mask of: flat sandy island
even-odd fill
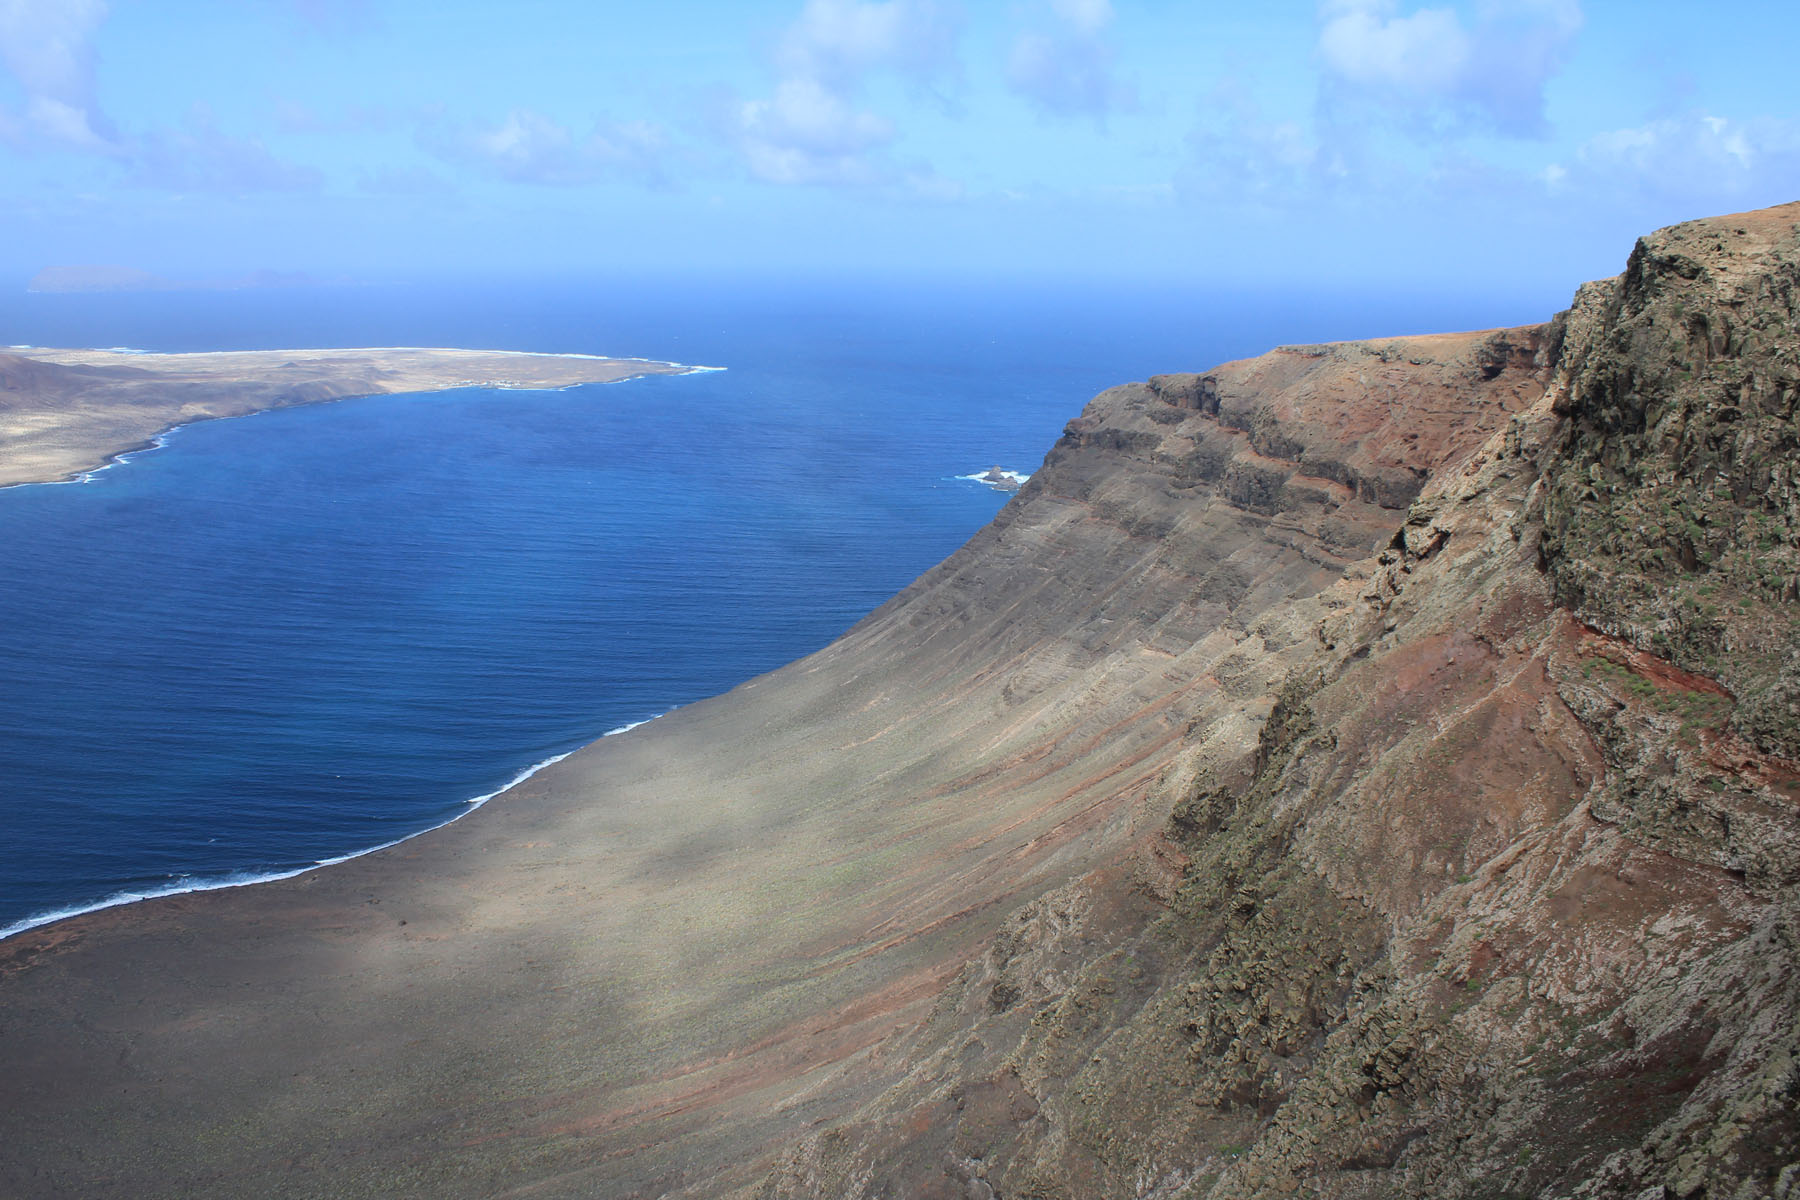
[[[119,455],[151,444],[157,435],[179,424],[364,395],[435,391],[470,386],[516,389],[542,389],[615,381],[652,374],[680,374],[695,369],[677,364],[630,359],[453,349],[385,348],[154,354],[114,351],[19,348],[0,352],[0,486],[67,479],[106,464]]]

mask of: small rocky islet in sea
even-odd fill
[[[997,464],[972,477],[977,481],[1000,490],[1011,492],[1017,492],[1029,478],[1029,475],[1007,469]]]

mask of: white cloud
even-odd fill
[[[737,102],[729,109],[728,132],[752,175],[770,183],[861,186],[883,184],[913,188],[912,180],[930,180],[928,189],[940,194],[953,186],[922,165],[903,170],[890,156],[899,131],[891,120],[864,107],[865,80],[879,72],[889,72],[921,87],[958,75],[954,49],[961,24],[960,11],[938,0],[808,0],[795,22],[782,34],[773,59],[779,75],[771,95]]]
[[[1051,0],[1051,7],[1058,17],[1080,36],[1098,36],[1115,17],[1110,0]]]
[[[1699,112],[1597,134],[1581,146],[1572,162],[1548,166],[1541,177],[1553,190],[1576,189],[1686,201],[1710,211],[1779,202],[1800,193],[1800,121],[1772,118],[1739,121]]]
[[[155,130],[135,142],[129,149],[132,183],[177,192],[219,192],[237,195],[250,192],[311,191],[323,186],[323,176],[317,169],[287,163],[275,157],[259,139],[233,137],[220,130],[210,109],[196,104],[181,128]]]
[[[1464,75],[1473,50],[1471,37],[1455,12],[1447,9],[1424,9],[1407,16],[1392,16],[1382,11],[1385,5],[1370,4],[1341,10],[1325,22],[1319,34],[1319,52],[1326,69],[1345,81],[1358,86],[1430,94],[1450,91]]]
[[[661,128],[648,122],[597,122],[584,136],[534,110],[519,108],[497,124],[431,128],[420,138],[425,147],[444,160],[465,164],[513,182],[559,186],[574,186],[628,178],[652,184],[664,182],[663,156],[668,144]]]
[[[1047,0],[1038,26],[1020,32],[1014,42],[1006,68],[1009,86],[1045,114],[1060,117],[1090,116],[1102,120],[1109,112],[1133,107],[1137,101],[1133,89],[1115,79],[1114,52],[1107,34],[1115,15],[1109,0]]]
[[[0,131],[13,130],[12,140],[37,139],[56,145],[92,151],[111,151],[117,148],[116,133],[97,105],[94,82],[95,56],[92,37],[105,18],[107,9],[102,0],[0,0],[0,63],[17,80],[26,98],[24,112],[0,122]]]
[[[875,114],[856,110],[844,97],[812,79],[801,77],[781,81],[771,98],[747,101],[739,107],[738,120],[742,147],[752,171],[766,181],[791,184],[863,184],[876,182],[884,170],[868,156],[893,140],[893,125]]]
[[[1298,203],[1310,203],[1342,173],[1342,162],[1328,156],[1313,135],[1298,122],[1268,119],[1241,86],[1227,80],[1216,87],[1209,97],[1201,121],[1187,137],[1188,159],[1176,178],[1177,193],[1190,200],[1241,207],[1279,208]]]
[[[103,0],[0,0],[0,63],[18,82],[26,100],[21,113],[0,110],[0,139],[16,144],[52,147],[100,155],[119,164],[132,184],[178,192],[203,191],[242,192],[315,189],[323,184],[319,171],[279,161],[259,139],[234,138],[220,130],[209,109],[197,105],[181,128],[153,129],[139,136],[123,136],[101,110],[96,98],[94,37],[108,14]]]
[[[1545,133],[1544,88],[1561,68],[1583,23],[1578,0],[1481,0],[1470,20],[1455,7],[1423,7],[1403,14],[1394,0],[1326,0],[1321,5],[1317,50],[1330,102],[1371,102],[1400,112],[1411,126],[1439,130],[1477,124],[1519,137]]]
[[[1544,88],[1565,62],[1583,22],[1578,0],[1466,0],[1422,6],[1398,0],[1321,0],[1318,13],[1318,88],[1310,120],[1264,117],[1244,89],[1228,83],[1216,90],[1188,139],[1189,154],[1177,182],[1182,195],[1212,203],[1298,213],[1325,204],[1369,213],[1426,196],[1457,204],[1541,195],[1540,187],[1561,183],[1556,176],[1519,171],[1470,156],[1465,135],[1490,132],[1531,138],[1546,134]]]
[[[867,71],[889,68],[921,82],[955,72],[954,44],[961,25],[959,12],[933,0],[886,0],[880,3],[855,0],[809,0],[796,22],[784,33],[776,52],[776,67],[788,78],[809,78],[837,89],[853,89]]]
[[[901,186],[913,196],[926,201],[947,202],[959,201],[967,197],[967,190],[962,182],[942,176],[929,166],[919,165],[904,171],[899,181]]]

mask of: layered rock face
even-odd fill
[[[1267,603],[1257,622],[1311,633],[1252,748],[1224,729],[1196,727],[1165,782],[1174,796],[1163,856],[1182,865],[1168,893],[1124,873],[1093,872],[1025,907],[963,974],[907,1049],[905,1078],[853,1118],[795,1144],[754,1194],[981,1197],[1800,1197],[1800,715],[1795,708],[1796,429],[1800,205],[1667,229],[1640,242],[1623,277],[1582,288],[1572,309],[1546,328],[1486,338],[1464,356],[1506,371],[1528,351],[1552,367],[1533,403],[1430,403],[1417,445],[1356,435],[1392,413],[1382,386],[1417,399],[1432,373],[1408,354],[1335,347],[1328,356],[1387,368],[1337,373],[1342,393],[1294,378],[1294,352],[1099,398],[1050,461],[1109,444],[1122,461],[1083,472],[1101,480],[1132,473],[1126,454],[1173,455],[1196,490],[1280,525],[1306,482],[1262,477],[1259,457],[1210,457],[1231,436],[1406,512],[1385,513],[1384,548],[1317,593]],[[1308,532],[1348,549],[1365,530],[1334,538],[1316,509]]]
[[[1654,234],[1621,279],[1584,287],[1571,311],[1540,327],[1278,350],[1199,375],[1163,375],[1097,396],[995,523],[824,652],[582,752],[458,823],[385,852],[288,882],[97,913],[0,943],[0,1189],[16,1194],[877,1197],[1738,1197],[1798,1195],[1800,765],[1793,761],[1794,311],[1800,205]]]

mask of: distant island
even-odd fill
[[[158,354],[113,350],[63,350],[15,347],[0,352],[0,486],[70,479],[153,443],[157,436],[180,424],[363,395],[432,391],[471,386],[510,389],[546,389],[695,370],[682,364],[590,356],[424,348],[320,349]]]
[[[321,281],[304,272],[285,272],[263,269],[240,276],[191,280],[174,279],[132,267],[110,264],[49,266],[39,271],[28,283],[26,290],[31,293],[92,293],[170,291],[229,291],[268,288],[313,286]]]

